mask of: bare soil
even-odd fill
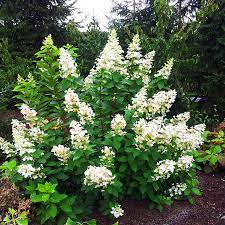
[[[172,206],[168,207],[161,213],[154,209],[149,209],[149,202],[146,200],[140,201],[129,199],[125,199],[121,204],[125,212],[124,216],[118,220],[120,225],[225,225],[225,172],[218,174],[206,174],[200,171],[198,175],[200,183],[200,188],[203,193],[203,195],[199,197],[195,197],[195,203],[192,205],[185,201],[179,201],[175,202]],[[94,215],[98,225],[111,225],[117,221],[112,221],[107,218],[102,216],[96,211]]]

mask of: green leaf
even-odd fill
[[[190,196],[187,197],[190,204],[194,204],[193,198]]]
[[[119,172],[122,173],[127,169],[127,164],[123,163],[125,164],[121,164],[121,166],[119,168]]]
[[[94,219],[90,220],[85,223],[88,225],[96,225],[96,220]]]
[[[112,225],[119,225],[119,222],[117,222]]]
[[[135,172],[137,172],[138,168],[136,162],[134,161],[131,163],[130,164],[131,169]]]
[[[39,183],[37,187],[37,190],[43,193],[54,193],[56,185],[54,184],[53,184],[46,182],[45,184],[41,184]]]
[[[34,203],[41,202],[42,202],[42,195],[40,195],[32,194],[30,197],[32,202]]]
[[[201,193],[198,188],[192,188],[192,192],[196,195],[201,196]]]
[[[218,161],[217,156],[213,155],[212,155],[210,159],[210,165],[215,165],[217,162]]]
[[[218,145],[217,145],[213,147],[213,151],[216,155],[217,154],[221,152],[221,147]]]
[[[120,157],[119,157],[118,161],[123,162],[127,162],[127,157],[126,156],[122,156]]]
[[[48,206],[46,210],[46,214],[50,216],[51,218],[55,218],[57,214],[57,206],[54,204],[52,204]]]
[[[65,203],[64,204],[60,204],[60,208],[65,212],[67,213],[71,213],[73,211],[72,207]]]
[[[116,138],[114,138],[113,141],[113,145],[116,150],[120,150],[118,149],[122,146],[121,145],[120,141]]]
[[[69,218],[68,218],[65,225],[76,225],[76,222],[75,222]]]
[[[65,199],[67,196],[66,194],[59,194],[58,192],[54,192],[56,193],[53,193],[49,200],[53,203],[58,203]]]
[[[18,219],[17,222],[18,225],[28,225],[28,220],[26,219]]]
[[[83,151],[77,150],[73,153],[73,160],[75,161],[79,159],[80,159],[83,154]]]

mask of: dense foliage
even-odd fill
[[[17,96],[21,103],[21,112],[24,117],[23,121],[13,120],[12,125],[13,145],[1,138],[0,147],[9,159],[1,167],[4,176],[9,177],[31,200],[37,206],[37,217],[42,224],[63,224],[67,221],[78,220],[84,215],[89,213],[97,204],[104,214],[111,214],[117,218],[123,215],[124,211],[119,204],[122,197],[129,195],[138,198],[146,198],[150,200],[151,204],[161,210],[163,206],[172,204],[174,199],[187,198],[192,203],[192,194],[201,194],[196,187],[198,183],[195,177],[195,166],[191,150],[198,148],[202,143],[201,134],[205,128],[204,124],[188,127],[187,122],[190,117],[189,113],[180,114],[169,118],[165,117],[176,99],[176,91],[169,88],[168,81],[173,65],[172,58],[159,70],[151,75],[155,51],[142,55],[138,35],[134,36],[125,57],[117,37],[115,30],[113,30],[106,45],[97,61],[95,66],[84,80],[79,74],[78,66],[72,58],[77,56],[75,49],[68,45],[58,49],[53,43],[50,35],[46,38],[40,51],[36,55],[37,59],[37,69],[25,79],[20,77],[16,86]]]
[[[225,167],[225,140],[224,125],[224,121],[215,131],[211,132],[205,132],[204,137],[204,144],[201,148],[201,150],[196,152],[195,155],[196,160],[199,164],[204,170],[207,173],[217,170],[218,170]]]
[[[0,3],[0,39],[8,39],[10,46],[10,50],[14,53],[20,54],[23,56],[27,56],[31,57],[40,47],[42,41],[44,37],[51,33],[54,37],[58,44],[63,43],[63,39],[65,38],[65,21],[70,14],[73,8],[74,0],[69,4],[64,0],[50,0],[46,1],[42,0],[38,1],[25,1],[17,0],[13,1],[9,0],[2,0]]]
[[[15,85],[18,74],[27,75],[32,66],[31,62],[32,61],[19,56],[12,55],[9,51],[8,41],[5,39],[0,42],[0,97],[1,101],[0,106],[0,110],[4,110],[8,107],[13,108],[15,104],[15,102],[13,98],[14,93],[12,91]]]

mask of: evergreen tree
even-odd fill
[[[65,24],[67,18],[72,12],[75,1],[71,1],[68,5],[66,0],[12,0],[0,0],[0,39],[7,38],[10,45],[10,51],[16,52],[16,54],[21,53],[26,56],[30,56],[39,48],[42,41],[44,37],[51,33],[53,36],[57,44],[64,42]]]
[[[71,44],[78,48],[77,50],[78,56],[77,61],[80,66],[80,73],[85,76],[88,75],[91,69],[94,65],[95,59],[99,56],[107,41],[107,32],[101,30],[99,26],[98,22],[94,16],[92,20],[87,26],[87,30],[85,31],[81,31],[77,28],[77,24],[75,22],[71,21],[67,25],[68,37],[70,45]]]

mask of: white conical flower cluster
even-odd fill
[[[41,142],[46,135],[40,128],[41,127],[31,127],[28,132],[30,137],[31,137],[32,141]]]
[[[173,117],[170,121],[175,124],[180,123],[185,123],[186,124],[190,118],[190,112],[186,112],[179,114]]]
[[[25,159],[24,154],[25,156],[29,155],[28,156],[36,151],[34,147],[34,145],[27,136],[28,130],[26,126],[26,125],[21,122],[17,120],[12,120],[12,136],[13,134],[14,145],[16,149],[20,156],[22,156],[22,160],[23,160]]]
[[[88,167],[84,174],[85,176],[84,180],[84,184],[89,186],[93,186],[96,188],[102,187],[103,188],[107,187],[108,185],[112,183],[115,177],[116,176],[113,176],[112,172],[104,166],[88,166]]]
[[[90,88],[93,83],[94,73],[95,75],[95,70],[93,67],[90,71],[89,75],[84,79],[84,88],[86,89]]]
[[[141,69],[144,69],[147,73],[151,73],[151,68],[152,70],[155,55],[155,51],[150,51],[152,52],[147,53],[141,61]]]
[[[59,57],[58,62],[59,60],[60,72],[60,76],[63,78],[67,78],[68,76],[79,77],[79,75],[76,70],[77,70],[77,65],[69,52],[69,51],[63,48],[60,48]]]
[[[175,60],[171,59],[166,62],[168,63],[165,63],[164,67],[157,72],[154,76],[154,77],[158,77],[160,76],[164,78],[164,79],[168,79],[171,73],[173,67],[173,63],[174,61]]]
[[[156,166],[155,170],[154,171],[153,180],[166,179],[168,179],[173,173],[177,174],[181,171],[189,171],[190,169],[193,165],[194,160],[192,156],[186,155],[184,156],[180,156],[182,157],[178,158],[178,161],[168,160],[169,159],[159,161]]]
[[[160,132],[161,128],[162,130],[163,118],[161,117],[160,117],[153,119],[154,120],[148,122],[145,120],[143,118],[136,122],[134,128],[136,135],[135,139],[136,145],[139,149],[143,149],[147,148],[144,146],[146,145],[150,147],[154,146],[160,138],[161,133]]]
[[[169,91],[161,91],[155,94],[154,94],[152,98],[148,99],[147,104],[147,114],[151,115],[149,116],[156,114],[165,115],[169,110],[174,102],[176,98],[177,93],[175,90],[171,90]]]
[[[147,99],[147,91],[145,87],[143,87],[135,96],[132,100],[132,104],[128,106],[128,110],[134,110],[134,116],[142,115],[144,113],[150,118],[156,114],[163,115],[165,115],[170,109],[176,98],[177,94],[175,90],[165,91],[161,91],[155,94],[154,94],[152,98]]]
[[[64,103],[66,107],[65,110],[65,111],[70,112],[77,112],[79,107],[80,102],[79,97],[74,91],[73,89],[69,88],[70,89],[66,90],[65,95],[65,99]]]
[[[205,125],[197,125],[193,127],[189,128],[184,122],[176,124],[169,123],[165,123],[163,117],[158,117],[148,122],[143,118],[137,121],[134,126],[134,130],[136,134],[135,142],[136,140],[136,146],[140,149],[146,149],[146,145],[150,147],[154,146],[155,144],[167,146],[168,145],[174,147],[174,144],[176,144],[177,148],[183,152],[183,154],[194,149],[198,149],[202,145],[203,141],[202,133],[205,129]]]
[[[115,156],[115,152],[112,149],[112,147],[104,146],[105,147],[101,150],[102,156],[100,156],[101,165],[108,167],[111,167],[113,164],[113,160]]]
[[[40,167],[36,168],[35,168],[30,164],[22,164],[18,166],[18,170],[17,170],[19,174],[20,174],[25,178],[33,178],[31,179],[43,178],[44,176],[45,175],[41,172],[41,168]]]
[[[172,175],[175,170],[176,161],[175,163],[173,160],[165,159],[167,160],[163,160],[157,163],[157,166],[155,170],[154,169],[154,173],[153,180],[157,180],[156,181],[160,179],[167,179]]]
[[[117,35],[116,30],[112,30],[109,36],[109,38],[107,43],[100,55],[100,56],[97,60],[95,71],[97,72],[101,70],[102,69],[104,69],[110,72],[118,71],[119,72],[125,72],[123,64],[124,64],[123,51],[119,43],[119,41]]]
[[[84,124],[89,121],[92,122],[92,120],[95,115],[92,109],[87,103],[83,102],[80,101],[79,97],[72,89],[68,89],[66,92],[65,97],[65,102],[64,100],[65,107],[66,105],[65,111],[70,112],[77,112],[80,118],[81,124]]]
[[[126,59],[130,60],[127,62],[131,61],[132,64],[139,64],[140,62],[141,56],[142,58],[140,43],[140,39],[138,34],[136,34],[133,39],[128,48],[127,55],[126,54]]]
[[[46,37],[45,38],[43,42],[43,45],[48,46],[53,46],[53,42],[52,35],[50,34]]]
[[[111,122],[111,126],[112,132],[113,135],[117,135],[121,136],[125,134],[125,132],[123,131],[126,126],[126,122],[123,116],[124,115],[118,114],[117,113]]]
[[[53,146],[52,150],[51,150],[56,157],[58,157],[58,159],[64,163],[66,163],[68,160],[70,156],[70,152],[69,148],[66,147],[62,145],[57,145],[59,146]]]
[[[15,153],[14,148],[13,150],[13,145],[5,140],[4,138],[0,137],[0,148],[7,157],[10,157],[14,155]]]
[[[28,105],[24,104],[22,104],[21,107],[21,112],[23,115],[24,119],[31,123],[32,125],[35,121],[36,119],[37,121],[37,112],[29,107]]]
[[[89,140],[89,136],[86,130],[84,129],[83,128],[80,123],[74,120],[70,124],[71,129],[70,130],[71,136],[71,140],[73,145],[75,149],[81,149],[86,150],[88,148]]]
[[[147,90],[144,86],[135,96],[135,97],[132,98],[132,104],[130,105],[128,105],[128,110],[134,110],[134,116],[137,116],[138,115],[146,112],[147,104]]]

